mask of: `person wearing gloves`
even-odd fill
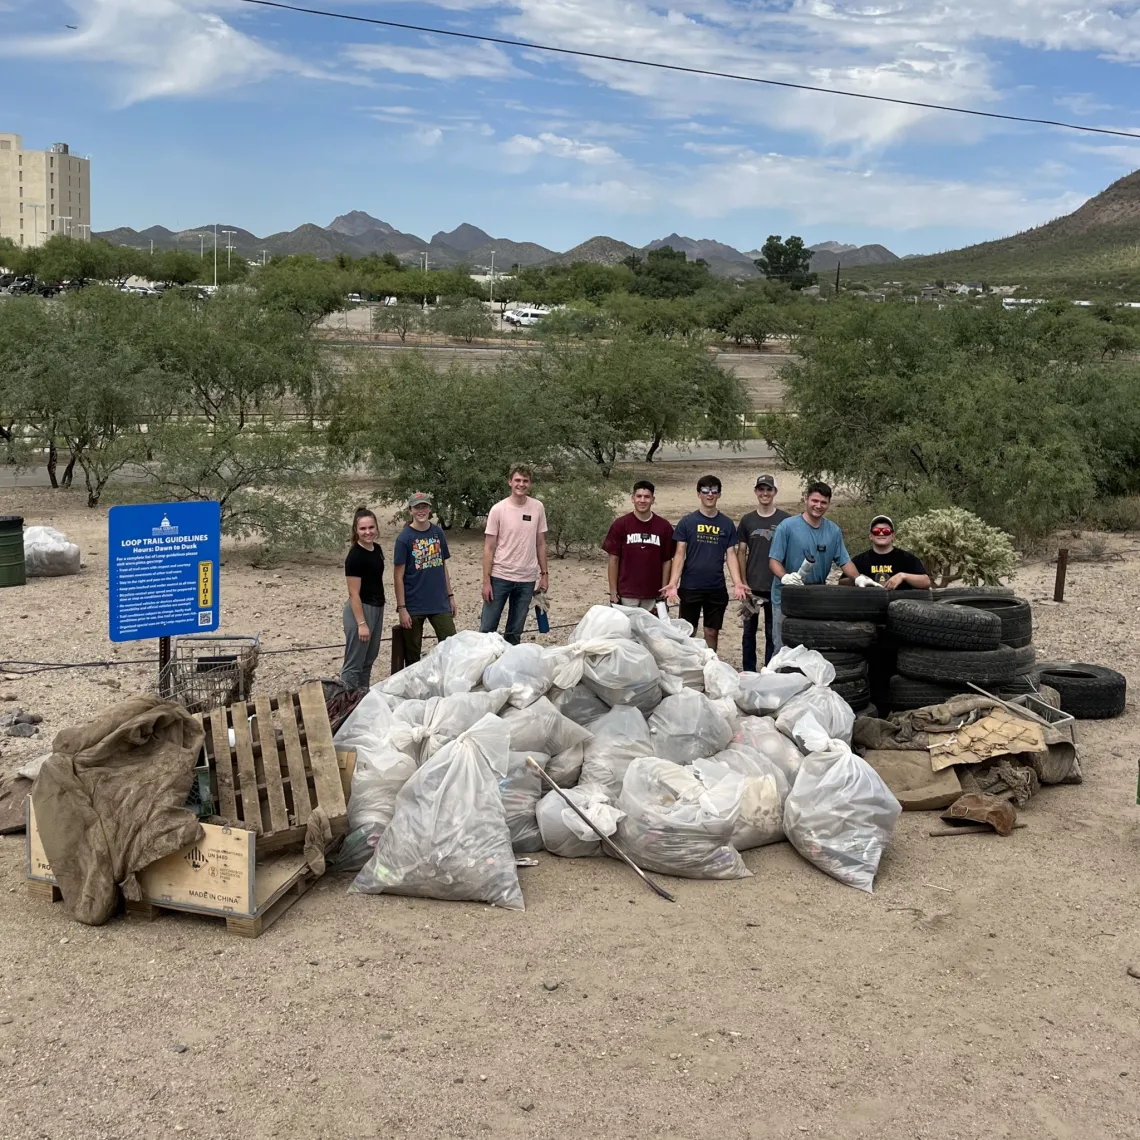
[[[749,594],[740,571],[737,550],[737,528],[730,518],[719,511],[717,506],[722,490],[721,480],[712,474],[698,480],[699,509],[681,519],[674,532],[675,549],[670,579],[663,592],[666,601],[679,601],[679,616],[692,625],[695,637],[703,613],[703,634],[706,644],[715,652],[729,599],[724,577],[724,568],[727,563],[735,600],[743,601]]]
[[[361,507],[355,511],[352,532],[352,544],[344,565],[348,600],[343,609],[342,617],[346,643],[341,679],[350,691],[369,688],[372,668],[378,653],[382,631],[385,596],[383,579],[385,564],[384,554],[378,543],[378,526],[375,514],[369,508]]]
[[[424,621],[429,620],[439,642],[455,634],[455,604],[447,564],[450,556],[446,537],[441,527],[431,521],[433,499],[429,494],[418,492],[410,496],[407,505],[411,520],[395,541],[393,564],[393,583],[400,624],[403,630],[406,665],[421,660]]]
[[[895,528],[892,519],[886,515],[877,515],[870,524],[870,535],[871,549],[855,556],[852,561],[860,574],[871,578],[878,584],[892,590],[925,589],[931,587],[931,579],[920,559],[911,552],[894,547]]]
[[[861,587],[877,585],[873,579],[859,573],[846,548],[840,528],[825,517],[831,503],[832,489],[827,483],[817,481],[809,484],[804,495],[805,510],[800,514],[786,519],[776,528],[770,548],[770,568],[772,572],[773,643],[776,650],[782,648],[781,632],[782,618],[780,600],[782,587],[794,584],[824,584],[833,565],[840,567],[843,574]]]
[[[757,637],[761,609],[764,615],[765,633],[764,665],[768,663],[774,651],[772,638],[773,624],[771,599],[772,575],[769,559],[771,540],[780,523],[791,516],[774,505],[777,488],[774,475],[762,474],[756,480],[755,491],[757,510],[743,515],[738,527],[739,557],[744,560],[746,580],[756,609],[744,619],[742,637],[742,670],[752,672],[757,670]]]

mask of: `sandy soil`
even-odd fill
[[[917,1138],[1129,1137],[1140,1134],[1140,983],[1125,972],[1140,961],[1137,885],[1140,815],[1134,799],[1140,722],[1133,704],[1120,721],[1082,724],[1086,783],[1044,792],[1024,813],[1029,826],[1011,837],[928,838],[932,815],[905,814],[872,897],[834,883],[782,844],[744,856],[756,877],[737,883],[669,882],[679,905],[661,903],[612,861],[563,861],[544,855],[538,868],[521,871],[528,911],[513,915],[482,906],[345,895],[346,878],[327,877],[258,941],[240,941],[213,920],[170,915],[151,925],[79,926],[54,907],[24,897],[23,837],[0,838],[0,1135],[16,1137],[592,1137],[607,1133],[676,1138],[738,1137]],[[83,575],[0,592],[0,657],[51,662],[153,658],[154,643],[112,647],[106,637],[105,512],[85,510],[77,493],[0,491],[0,511],[54,524],[81,542],[88,565]],[[1066,605],[1050,606],[1052,566],[1026,565],[1016,583],[1034,603],[1040,654],[1112,664],[1140,684],[1138,549],[1135,537],[1111,544],[1119,558],[1072,568]],[[262,632],[267,649],[338,642],[342,579],[338,558],[306,557],[284,566],[259,567],[252,549],[227,548],[222,585],[226,632]],[[125,665],[0,680],[1,710],[19,706],[45,715],[43,736],[29,741],[0,740],[0,770],[42,751],[58,729],[151,680],[150,667]],[[553,565],[555,622],[571,621],[606,592],[602,562],[569,560]],[[265,656],[257,682],[266,692],[337,669],[340,651]],[[479,537],[455,536],[452,552],[463,625],[475,624]],[[673,518],[693,503],[696,470],[680,464],[657,472],[661,513]],[[752,467],[723,462],[724,509],[735,516],[751,505]],[[725,657],[740,663],[736,620],[725,630]]]

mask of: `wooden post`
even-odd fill
[[[841,262],[838,262],[836,270],[835,294],[838,298],[840,291],[840,278]]]
[[[1057,603],[1063,603],[1066,580],[1069,551],[1067,548],[1061,548],[1058,552],[1054,594],[1053,600]]]
[[[398,623],[392,627],[392,644],[390,673],[394,674],[402,670],[405,666],[405,647],[403,627]]]

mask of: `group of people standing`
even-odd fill
[[[718,509],[723,485],[715,474],[697,481],[699,507],[674,525],[655,513],[655,487],[645,479],[634,484],[630,512],[614,520],[604,541],[610,602],[652,610],[661,602],[678,604],[679,612],[715,651],[730,600],[743,603],[742,668],[751,672],[759,666],[759,621],[764,616],[764,664],[781,645],[781,591],[785,585],[825,583],[833,566],[858,587],[927,588],[931,581],[918,557],[894,547],[894,524],[887,515],[876,516],[870,527],[870,549],[851,559],[839,527],[826,517],[833,493],[825,482],[813,482],[805,489],[802,512],[794,515],[774,506],[778,488],[773,474],[761,474],[754,485],[757,507],[736,522]],[[484,533],[481,632],[497,631],[506,609],[505,640],[518,645],[533,598],[549,589],[544,503],[530,495],[532,472],[522,464],[510,470],[510,494],[490,508]],[[432,520],[432,495],[419,491],[405,503],[410,519],[394,542],[393,585],[407,664],[420,660],[424,622],[429,622],[440,642],[455,633],[456,603],[447,564],[450,554],[444,530]],[[362,507],[355,512],[351,548],[344,563],[348,597],[343,613],[346,646],[341,678],[349,689],[367,688],[383,631],[385,561],[374,512]]]

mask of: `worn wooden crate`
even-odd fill
[[[224,917],[231,933],[255,938],[307,890],[316,878],[301,853],[310,816],[319,807],[326,812],[335,838],[347,829],[344,759],[335,750],[321,686],[315,682],[296,693],[238,703],[200,715],[206,734],[205,749],[217,814],[235,826],[204,823],[202,840],[151,865],[137,875],[144,901],[126,904],[130,915],[153,918],[163,909]],[[29,796],[26,853],[28,894],[55,902],[61,897],[40,839],[32,802]]]

